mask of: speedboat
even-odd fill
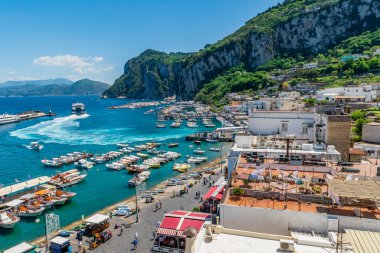
[[[106,164],[106,167],[111,170],[115,170],[120,171],[124,166],[123,164],[116,162],[114,162],[110,164]]]
[[[174,122],[169,126],[172,128],[179,128],[181,125],[182,124],[178,122]]]
[[[222,150],[220,148],[212,147],[208,150],[215,152],[219,152]]]
[[[10,210],[8,210],[6,211],[0,212],[0,227],[8,229],[14,228],[14,227],[20,220],[20,218],[12,214]]]
[[[199,126],[195,123],[197,122],[193,122],[189,121],[187,123],[187,127],[191,128],[195,128]]]
[[[26,147],[29,149],[38,151],[42,149],[43,149],[44,146],[40,144],[37,142],[32,142]]]
[[[143,159],[145,159],[149,158],[149,155],[144,153],[137,153],[136,155],[142,158]]]
[[[199,145],[203,142],[199,140],[195,140],[194,143],[194,144]]]
[[[205,151],[199,148],[195,149],[193,152],[194,154],[198,154],[202,155],[205,154]]]
[[[179,143],[169,143],[168,146],[169,148],[174,147],[180,146],[179,145]]]
[[[164,128],[167,126],[164,124],[156,124],[156,128]]]
[[[118,148],[124,148],[129,146],[129,144],[123,143],[118,143],[116,144]]]
[[[219,141],[216,139],[206,139],[206,142],[212,143],[216,143]]]

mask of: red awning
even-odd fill
[[[212,197],[214,197],[219,200],[221,200],[223,196],[224,188],[225,187],[220,188],[219,186],[213,186],[205,195],[203,198],[203,200],[206,200]],[[218,190],[219,189],[221,190]]]
[[[161,223],[160,226],[160,228],[172,229],[176,230],[177,227],[181,219],[182,218],[176,217],[164,217],[164,218]]]
[[[204,220],[200,220],[190,219],[185,218],[182,223],[180,228],[178,229],[182,231],[187,230],[185,229],[189,227],[193,227],[195,228],[199,231],[202,227],[205,221]]]
[[[157,234],[166,235],[172,236],[176,236],[177,231],[172,229],[158,228],[157,233]]]

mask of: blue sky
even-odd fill
[[[77,80],[86,77],[111,83],[122,74],[124,65],[127,60],[138,55],[147,48],[168,52],[188,52],[197,51],[206,44],[215,42],[234,31],[255,15],[282,1],[277,0],[106,0],[0,0],[0,82],[9,80],[42,79],[61,77]]]

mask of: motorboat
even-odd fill
[[[219,152],[222,150],[220,148],[212,147],[208,150],[215,152]]]
[[[145,164],[141,165],[131,165],[127,167],[128,173],[140,173],[150,168],[148,165],[144,165]]]
[[[47,167],[53,167],[57,168],[58,167],[62,167],[63,164],[60,162],[53,160],[49,160],[45,159],[41,161],[44,166]]]
[[[136,155],[142,158],[143,159],[145,159],[149,158],[149,155],[144,153],[137,153]]]
[[[194,154],[198,154],[202,155],[205,154],[205,151],[199,148],[198,148],[194,150],[193,151]]]
[[[182,123],[177,122],[173,122],[170,126],[172,128],[180,128],[181,124]]]
[[[174,163],[173,170],[175,170],[181,172],[185,172],[191,167],[190,165],[185,163],[181,164],[182,163],[176,163],[175,165]]]
[[[20,218],[16,216],[9,210],[5,210],[5,211],[0,212],[0,227],[8,229],[14,228],[16,224],[20,221]]]
[[[45,209],[44,207],[37,206],[23,205],[19,206],[19,207],[17,215],[20,217],[35,217],[41,215]]]
[[[187,163],[190,164],[199,164],[203,162],[203,160],[201,159],[196,158],[192,157],[190,157],[187,159]]]
[[[81,159],[77,162],[75,162],[75,164],[76,168],[81,169],[90,169],[94,167],[95,163],[93,162],[88,161],[85,159]]]
[[[42,149],[43,149],[44,146],[40,144],[37,142],[32,142],[26,147],[29,149],[38,151]]]
[[[123,143],[118,143],[116,144],[118,148],[124,148],[129,146],[129,144]]]
[[[199,140],[194,140],[194,144],[199,145],[203,142]]]
[[[196,128],[199,126],[195,123],[197,122],[188,121],[187,123],[187,127],[192,128]]]
[[[66,187],[79,183],[84,180],[87,176],[87,174],[81,174],[77,169],[73,169],[66,172],[59,173],[51,178],[50,184],[54,185],[59,188],[63,188]]]
[[[179,146],[179,143],[169,143],[168,146],[170,148]]]
[[[205,127],[208,128],[216,127],[216,125],[212,123],[208,124],[206,124]]]
[[[77,102],[72,104],[72,114],[79,115],[85,114],[86,113],[85,109],[85,105],[82,103]]]
[[[114,162],[110,164],[106,164],[106,167],[110,170],[115,170],[119,171],[124,167],[125,167],[122,163]]]
[[[129,180],[128,185],[131,187],[133,187],[141,183],[142,182],[146,181],[149,177],[150,176],[150,172],[148,171],[144,171],[140,173],[136,175],[136,176]]]
[[[150,168],[160,168],[161,164],[157,160],[153,159],[146,159],[148,160],[144,161],[144,165],[150,166],[148,167]]]
[[[212,143],[216,143],[219,141],[216,139],[206,139],[206,142]]]
[[[158,128],[164,128],[167,126],[165,124],[161,124],[159,123],[155,125],[157,129]]]

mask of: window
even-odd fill
[[[303,128],[303,134],[307,134],[308,133],[308,129],[307,125],[304,125]]]
[[[288,130],[288,123],[287,122],[283,122],[282,125],[282,132],[287,132]]]

